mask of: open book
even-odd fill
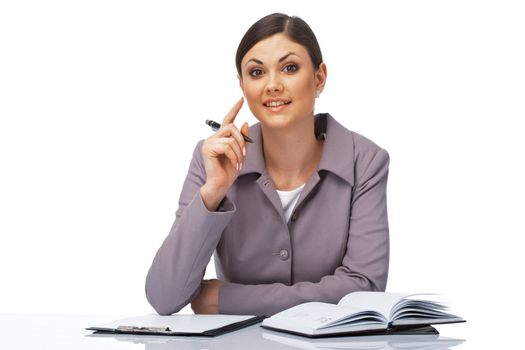
[[[278,313],[263,321],[262,327],[310,337],[318,337],[336,335],[386,334],[396,332],[412,332],[417,333],[418,329],[423,329],[432,324],[466,322],[462,318],[448,312],[448,307],[444,304],[434,300],[437,296],[429,294],[404,294],[380,292],[355,292],[347,295],[341,299],[337,305],[319,302],[309,302],[298,305]]]

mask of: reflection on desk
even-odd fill
[[[230,333],[214,337],[154,336],[150,336],[115,334],[93,334],[84,328],[96,324],[101,324],[110,320],[124,318],[126,315],[53,315],[31,314],[0,314],[0,348],[12,350],[36,350],[47,349],[60,350],[64,349],[85,350],[110,349],[155,350],[179,349],[212,350],[238,350],[325,349],[417,349],[430,350],[449,349],[460,344],[457,349],[462,350],[466,344],[475,345],[459,339],[452,339],[436,335],[396,335],[378,336],[340,337],[317,339],[311,339],[263,329],[258,324]]]
[[[356,350],[360,349],[379,350],[397,349],[440,350],[449,349],[464,342],[464,340],[448,338],[442,337],[438,335],[392,335],[370,336],[344,337],[339,337],[315,339],[310,339],[301,337],[271,333],[263,330],[263,338],[278,342],[282,344],[286,344],[298,349],[352,349]]]
[[[112,338],[120,342],[131,342],[137,344],[144,344],[146,350],[157,350],[180,349],[184,350],[197,349],[217,350],[222,349],[245,349],[248,344],[250,350],[267,349],[320,349],[327,350],[331,349],[378,350],[408,349],[429,350],[442,350],[449,349],[464,342],[464,340],[448,338],[437,335],[396,335],[340,337],[313,339],[262,329],[258,324],[247,328],[213,338],[205,337],[183,337],[149,336],[106,334],[90,334],[85,337],[103,338]]]

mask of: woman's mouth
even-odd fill
[[[262,104],[266,107],[266,109],[272,112],[276,112],[280,111],[285,108],[285,107],[291,103],[291,101],[269,101]]]

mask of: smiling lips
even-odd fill
[[[279,111],[286,107],[287,105],[291,103],[291,101],[277,100],[270,100],[263,103],[267,110],[269,110],[273,112]]]

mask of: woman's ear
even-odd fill
[[[316,91],[317,91],[321,92],[324,88],[326,82],[327,76],[327,70],[326,63],[322,62],[319,67],[316,71],[315,73],[315,77]]]

